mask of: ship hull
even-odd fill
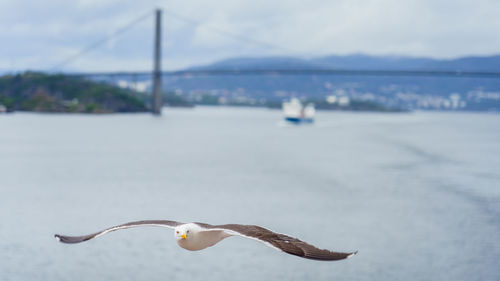
[[[285,117],[285,120],[292,123],[313,123],[314,121],[314,119],[308,118],[303,118],[289,117]]]

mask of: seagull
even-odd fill
[[[92,234],[80,236],[67,236],[55,234],[55,237],[59,242],[71,244],[83,242],[117,230],[145,226],[159,226],[174,229],[174,236],[179,246],[187,250],[194,251],[198,251],[213,246],[224,239],[233,236],[240,236],[258,241],[270,247],[289,254],[308,259],[323,261],[330,261],[346,259],[356,254],[358,251],[347,253],[341,252],[337,252],[321,249],[295,238],[282,234],[274,232],[262,227],[254,225],[231,224],[219,225],[212,225],[198,222],[190,223],[184,223],[166,220],[145,220],[131,222],[111,227]]]

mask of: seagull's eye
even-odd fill
[[[188,229],[186,233],[189,233],[189,231]]]
[[[179,231],[176,231],[177,234],[179,234]]]

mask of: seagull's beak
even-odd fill
[[[186,234],[183,234],[181,235],[182,239],[186,239],[187,238]]]

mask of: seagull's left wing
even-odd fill
[[[55,234],[57,240],[63,243],[78,243],[86,241],[100,236],[110,232],[122,229],[144,226],[158,226],[162,227],[175,228],[176,226],[184,224],[179,222],[166,220],[145,220],[139,221],[131,222],[112,227],[103,230],[92,234],[80,236],[66,236]]]
[[[256,240],[265,244],[268,246],[289,254],[298,256],[307,259],[327,261],[339,260],[351,257],[357,253],[357,251],[348,253],[340,252],[335,252],[324,249],[320,249],[312,245],[295,238],[282,234],[274,232],[259,226],[253,225],[228,224],[224,225],[212,225],[201,223],[196,223],[207,231],[223,231],[230,235],[236,235]]]

